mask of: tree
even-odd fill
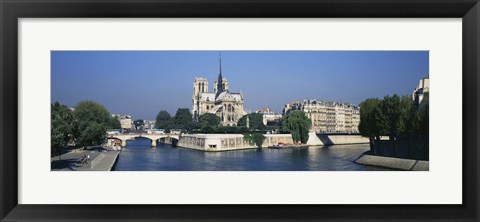
[[[429,142],[429,94],[430,93],[426,92],[419,106],[419,138],[421,142],[425,143],[428,152],[429,146],[428,148]],[[428,158],[428,154],[427,152],[427,156]]]
[[[383,115],[381,107],[381,100],[374,98],[370,98],[360,103],[360,117],[359,130],[362,136],[368,137],[370,141],[370,150],[373,155],[375,152],[375,141],[379,141],[381,136],[383,135],[386,129],[385,121],[385,117]]]
[[[116,118],[114,117],[110,117],[109,121],[108,126],[110,129],[121,129],[121,125],[120,121]]]
[[[167,111],[163,110],[159,112],[156,117],[155,128],[158,129],[168,129],[171,124],[172,120],[172,118],[170,114]]]
[[[392,96],[385,96],[382,102],[382,112],[385,118],[386,122],[386,133],[388,134],[390,142],[393,144],[393,155],[396,156],[396,141],[401,132],[404,127],[404,115],[403,111],[400,97],[395,94]]]
[[[202,127],[200,131],[202,133],[214,133],[215,131],[216,130],[212,127],[207,125],[207,126]]]
[[[60,103],[56,102],[51,105],[51,152],[52,156],[61,152],[63,149],[73,137],[74,127],[74,120],[72,112],[67,106],[59,104]]]
[[[411,98],[407,96],[403,96],[401,99],[402,118],[401,118],[403,123],[401,125],[401,135],[403,138],[407,138],[409,141],[413,141],[418,139],[419,126],[420,118],[419,112],[416,109],[414,102]]]
[[[245,115],[240,118],[237,123],[237,126],[246,126],[246,121],[248,115],[249,123],[249,129],[259,130],[263,130],[267,127],[263,124],[263,115],[259,113],[251,113],[246,115]]]
[[[210,127],[211,128],[217,127],[220,124],[221,120],[217,115],[210,113],[205,113],[199,117],[199,122],[202,128]]]
[[[216,127],[214,132],[219,133],[227,133],[232,134],[245,133],[249,132],[248,128],[247,128],[243,126],[219,126],[217,127]]]
[[[400,98],[398,95],[394,94],[393,96],[385,96],[381,104],[383,114],[384,114],[386,122],[388,135],[391,141],[395,140],[395,139],[398,135],[401,127],[402,121],[402,112]]]
[[[76,136],[78,144],[83,146],[96,145],[103,141],[106,137],[106,130],[108,125],[110,121],[110,115],[104,106],[95,102],[91,101],[81,101],[75,108],[74,113],[74,118],[77,124]]]
[[[252,134],[247,133],[243,134],[246,141],[251,144],[255,144],[258,148],[261,148],[266,137],[262,134],[264,133],[254,133]]]
[[[381,135],[388,135],[390,143],[392,146],[394,156],[396,156],[397,145],[397,140],[406,140],[410,143],[412,142],[416,143],[420,142],[427,145],[427,153],[428,151],[428,136],[429,132],[428,123],[428,92],[426,92],[420,105],[416,107],[413,100],[408,96],[404,96],[400,97],[396,95],[390,96],[385,96],[383,100],[375,99],[368,99],[360,104],[360,118],[359,131],[364,136],[369,137],[371,152],[375,154],[374,141],[379,141]],[[411,152],[408,148],[406,152]]]
[[[176,113],[173,119],[173,128],[186,130],[189,131],[194,128],[200,128],[200,125],[193,122],[193,118],[188,108],[179,108]]]
[[[293,110],[283,117],[283,127],[292,134],[293,141],[296,142],[306,143],[308,140],[309,134],[309,130],[311,126],[311,122],[310,120],[302,110]]]

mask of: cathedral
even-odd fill
[[[193,86],[192,111],[194,119],[198,121],[199,116],[206,113],[210,113],[215,114],[221,118],[221,125],[228,126],[236,126],[239,119],[243,116],[247,114],[244,110],[244,102],[243,93],[235,93],[229,92],[228,80],[222,77],[221,57],[219,57],[219,72],[217,80],[214,81],[214,92],[209,92],[208,83],[207,79],[203,78],[195,78]]]

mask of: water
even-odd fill
[[[353,161],[370,148],[368,144],[352,145],[316,146],[307,148],[289,149],[258,149],[218,152],[207,152],[177,147],[172,147],[167,144],[160,144],[155,148],[150,148],[150,140],[146,139],[139,139],[127,142],[127,147],[122,150],[113,169],[115,171],[335,171],[388,170],[383,168],[366,166],[354,163]]]

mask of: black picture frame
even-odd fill
[[[244,0],[145,0],[141,1],[129,0],[110,1],[74,0],[0,0],[1,24],[0,99],[0,217],[2,221],[148,221],[156,220],[163,221],[215,220],[220,221],[368,221],[479,221],[479,152],[478,127],[479,74],[480,6],[477,0],[296,0]],[[18,18],[52,18],[66,18],[85,17],[89,18],[154,17],[213,17],[217,18],[240,17],[276,18],[281,17],[343,17],[396,18],[400,17],[413,18],[436,18],[451,17],[462,18],[463,70],[462,82],[463,124],[462,146],[463,150],[463,196],[463,204],[459,205],[22,205],[18,204],[18,74]]]

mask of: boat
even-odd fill
[[[280,142],[278,144],[271,146],[267,147],[273,149],[277,149],[294,148],[308,148],[308,145],[299,143],[300,144],[287,144]]]
[[[121,146],[117,145],[113,146],[112,149],[116,151],[120,151],[121,150]]]

